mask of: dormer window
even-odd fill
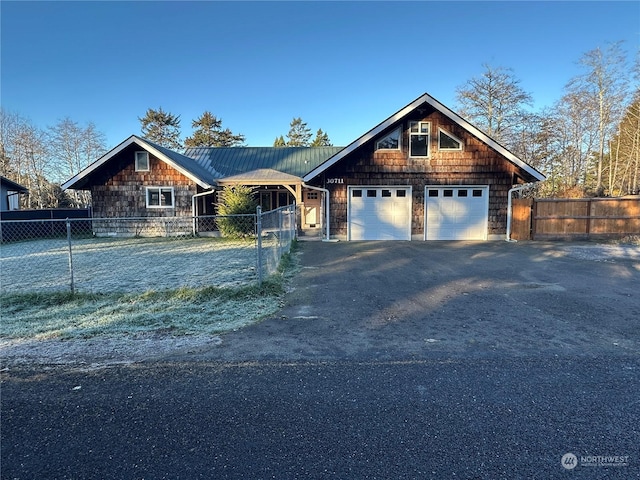
[[[135,151],[135,171],[150,171],[149,164],[149,153],[145,151]]]
[[[445,150],[462,151],[462,141],[450,133],[440,128],[439,129],[439,137],[438,142],[439,150]]]
[[[375,146],[375,150],[398,150],[400,147],[400,143],[401,129],[399,126],[398,128],[389,133],[385,136],[376,142]]]
[[[411,121],[409,124],[409,140],[410,157],[429,157],[430,151],[430,122],[425,122]]]

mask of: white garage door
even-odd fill
[[[359,186],[357,187],[349,187],[348,192],[349,197],[348,206],[348,220],[349,240],[411,240],[411,221],[412,195],[410,186]]]
[[[426,186],[425,191],[425,240],[487,240],[488,221],[489,186]]]

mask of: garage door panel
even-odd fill
[[[349,187],[349,240],[409,240],[411,223],[411,187],[388,187]],[[353,192],[358,190],[358,196]]]
[[[488,214],[488,186],[483,186],[426,186],[425,191],[425,240],[485,240],[487,236]]]

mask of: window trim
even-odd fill
[[[438,127],[438,149],[442,151],[463,151],[463,146],[464,144],[462,140],[445,129]],[[441,133],[443,133],[459,143],[460,147],[458,148],[449,148],[441,146]]]
[[[402,146],[402,130],[401,126],[397,126],[396,128],[388,132],[382,137],[375,142],[375,151],[385,150],[396,151],[401,150]],[[379,143],[391,135],[397,132],[398,139],[398,146],[395,148],[384,148],[378,147]]]
[[[134,154],[134,169],[137,173],[139,171],[141,172],[150,171],[150,165],[149,152],[145,151],[135,151]],[[145,157],[146,155],[146,164],[147,168],[140,168],[139,163],[139,154],[144,154]]]
[[[431,154],[431,121],[409,121],[408,124],[409,146],[408,155],[409,153],[409,158],[418,158],[422,159],[426,158],[430,158]],[[426,155],[411,155],[412,147],[412,136],[422,136],[426,135],[427,139],[426,143],[427,149]],[[418,124],[418,132],[413,132],[411,131],[414,124]],[[422,125],[427,125],[427,133],[421,133]]]
[[[146,208],[155,209],[166,209],[175,208],[176,199],[175,196],[175,188],[168,186],[147,186],[145,189],[145,198]],[[162,205],[162,190],[170,190],[171,194],[172,204],[170,205]],[[149,195],[152,190],[158,190],[160,205],[150,205],[149,199],[150,199]]]

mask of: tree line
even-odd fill
[[[106,136],[91,122],[81,125],[67,117],[61,120],[56,124],[45,129],[38,128],[29,120],[16,113],[10,113],[0,109],[0,174],[24,186],[29,189],[29,196],[21,196],[22,208],[40,209],[45,208],[82,207],[90,204],[89,192],[77,191],[63,192],[60,185],[98,158],[106,152]]]
[[[520,81],[510,68],[483,65],[484,71],[456,89],[456,97],[459,104],[459,113],[531,165],[546,173],[547,181],[537,184],[533,194],[545,197],[614,196],[640,193],[640,55],[637,51],[634,64],[629,66],[621,41],[587,52],[579,60],[580,73],[566,83],[562,97],[551,106],[537,112],[528,109],[533,103],[533,97],[520,86]]]
[[[562,97],[549,107],[532,112],[533,96],[521,87],[521,82],[511,68],[483,64],[481,73],[456,88],[456,105],[454,110],[528,163],[546,174],[547,180],[536,185],[532,193],[540,197],[616,196],[640,192],[640,52],[636,52],[634,64],[628,64],[622,42],[618,42],[586,52],[579,60],[580,73],[566,83]],[[67,117],[42,130],[21,115],[0,109],[0,174],[28,188],[31,195],[21,199],[24,208],[76,207],[88,205],[91,200],[86,192],[62,192],[60,185],[105,153],[107,149],[105,135],[91,122],[82,125]],[[143,137],[168,148],[180,150],[186,147],[229,147],[245,145],[246,136],[223,127],[222,120],[207,110],[191,122],[193,133],[182,141],[179,116],[163,110],[149,108],[139,120]],[[288,134],[275,137],[273,147],[332,146],[328,134],[320,128],[314,133],[299,116],[290,121]]]
[[[164,111],[161,106],[158,110],[149,108],[143,117],[139,117],[142,136],[162,146],[176,150],[184,148],[203,147],[228,147],[243,146],[245,142],[245,135],[233,133],[229,128],[222,129],[222,120],[206,110],[200,117],[192,121],[193,133],[182,142],[180,139],[181,135],[181,121],[180,116]],[[285,138],[282,134],[274,140],[273,147],[309,147],[331,146],[331,142],[327,133],[318,128],[314,139],[308,124],[299,117],[294,117],[289,126],[289,130]]]

